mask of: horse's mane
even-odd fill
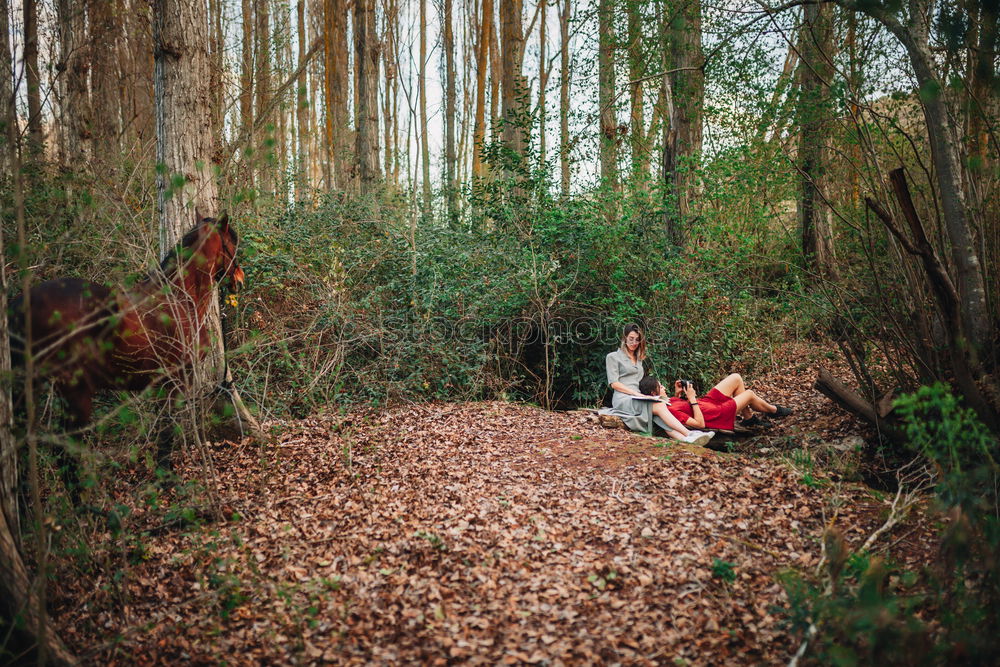
[[[171,278],[175,274],[179,267],[178,262],[178,251],[181,250],[194,247],[198,241],[200,223],[185,233],[178,244],[173,247],[163,259],[160,263],[159,269],[152,272],[148,277],[148,281],[154,284],[158,284],[163,280]],[[230,227],[228,233],[232,235],[234,242],[238,241],[236,231]],[[213,218],[208,218],[204,219],[213,223],[217,221]]]

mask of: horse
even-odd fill
[[[24,365],[26,326],[30,322],[30,339],[35,378],[48,381],[65,404],[65,431],[77,434],[91,422],[95,395],[102,390],[125,390],[135,392],[164,386],[169,399],[192,386],[191,378],[197,363],[204,358],[211,341],[207,318],[215,286],[228,282],[236,288],[243,284],[245,274],[236,260],[239,240],[225,213],[218,219],[196,215],[196,224],[162,261],[159,269],[127,289],[115,289],[80,278],[56,278],[30,287],[27,300],[23,294],[12,300],[10,319],[12,361],[16,367]],[[157,441],[157,465],[168,470],[173,447],[172,426],[161,418]],[[65,447],[57,452],[64,465],[64,480],[77,501],[79,496],[67,476],[76,473],[76,461],[66,459]]]

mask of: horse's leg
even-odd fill
[[[83,383],[72,385],[60,385],[58,392],[66,404],[66,415],[64,419],[64,428],[66,441],[57,447],[55,455],[60,468],[60,472],[65,486],[75,507],[81,506],[81,497],[80,458],[82,447],[82,434],[78,432],[90,423],[93,409],[94,389]]]
[[[155,430],[157,438],[156,467],[169,475],[173,472],[172,456],[174,443],[174,432],[173,403],[177,394],[176,389],[172,387],[161,386],[154,389],[157,398],[161,404],[155,423]]]

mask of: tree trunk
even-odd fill
[[[44,141],[41,120],[41,98],[40,75],[38,61],[37,11],[36,0],[23,0],[23,16],[24,44],[23,51],[25,67],[26,93],[28,109],[27,127],[28,131],[28,141],[27,146],[29,155],[32,160],[39,159],[42,155]]]
[[[89,131],[90,102],[87,82],[90,65],[89,50],[85,24],[85,11],[82,5],[72,0],[59,0],[57,7],[58,22],[60,29],[60,57],[65,79],[64,90],[60,105],[61,161],[62,166],[79,168],[87,164],[89,143],[86,139]]]
[[[990,318],[980,259],[975,247],[962,185],[961,156],[958,129],[949,113],[945,98],[947,86],[935,73],[936,58],[929,44],[929,25],[925,18],[931,14],[928,0],[915,0],[909,7],[910,18],[905,25],[879,5],[855,2],[851,0],[833,0],[836,4],[867,14],[879,22],[900,41],[908,55],[920,95],[929,140],[935,180],[940,198],[942,216],[951,245],[951,255],[955,270],[956,285],[962,302],[961,315],[976,357],[992,349]]]
[[[270,0],[255,0],[255,27],[254,31],[255,45],[254,61],[255,69],[255,119],[264,120],[262,114],[270,106],[272,93],[271,84]],[[273,175],[275,167],[274,132],[273,126],[266,133],[266,137],[258,137],[251,135],[247,138],[262,159],[256,162],[258,176],[258,188],[265,193],[272,194],[274,183]]]
[[[560,63],[560,158],[561,193],[564,198],[569,196],[571,171],[570,166],[569,107],[570,62],[569,53],[570,49],[569,38],[569,22],[571,11],[571,0],[565,0],[560,13],[561,52]]]
[[[428,139],[428,127],[426,89],[426,76],[427,54],[426,41],[427,21],[426,16],[427,0],[419,0],[420,6],[419,47],[418,90],[418,101],[420,120],[420,141],[423,207],[423,217],[429,216],[431,212],[432,201]]]
[[[157,162],[165,167],[157,175],[160,248],[161,258],[172,250],[195,221],[195,207],[202,216],[216,217],[219,211],[218,192],[212,159],[213,142],[210,109],[210,61],[206,4],[200,0],[154,0],[155,94],[157,136]],[[206,323],[213,341],[211,349],[200,369],[196,369],[194,395],[201,396],[202,390],[231,381],[224,357],[221,321],[217,298],[213,296]],[[235,389],[229,392],[241,423],[246,423],[254,437],[263,438],[262,432]]]
[[[253,106],[254,86],[254,32],[253,28],[254,14],[254,0],[241,0],[242,18],[241,69],[239,104],[240,110],[241,136],[252,137],[252,131],[254,124]],[[254,170],[250,159],[246,175],[252,188],[254,180]]]
[[[120,70],[123,13],[120,0],[88,0],[88,17],[90,26],[91,96],[93,107],[97,112],[93,114],[91,127],[94,156],[104,160],[113,159],[121,152],[121,98],[118,87]]]
[[[517,156],[522,156],[524,151],[524,103],[525,86],[521,69],[523,57],[524,39],[522,27],[522,0],[500,0],[500,18],[503,44],[502,55],[502,109],[503,139],[506,146]]]
[[[618,127],[615,111],[615,71],[614,56],[616,47],[614,25],[614,0],[599,0],[598,7],[598,50],[598,95],[600,127],[599,155],[601,180],[604,185],[615,191],[620,189],[617,171],[617,147]]]
[[[690,222],[692,200],[698,188],[697,184],[696,171],[702,148],[702,114],[704,95],[704,85],[701,19],[701,0],[691,0],[673,19],[670,32],[672,74],[670,84],[676,116],[676,148],[674,178],[677,194],[677,210],[681,224],[686,226]]]
[[[454,230],[458,225],[456,194],[456,139],[455,134],[456,112],[456,81],[452,5],[452,0],[444,0],[443,35],[446,74],[445,85],[445,171],[446,215],[449,226]]]
[[[826,203],[827,192],[828,150],[832,113],[829,84],[833,74],[833,30],[831,5],[804,5],[804,18],[800,31],[799,50],[801,57],[799,74],[798,125],[799,123],[798,165],[800,184],[798,211],[801,245],[807,268],[816,276],[828,279],[837,278],[832,237],[832,211]]]
[[[357,73],[356,105],[358,123],[356,138],[356,156],[362,194],[369,192],[380,179],[378,119],[378,48],[376,42],[374,5],[372,0],[355,0],[354,24],[355,50],[355,66]]]
[[[310,123],[309,114],[309,102],[305,63],[306,45],[306,23],[305,0],[298,0],[296,5],[297,19],[297,35],[300,71],[296,85],[296,121],[298,144],[298,153],[296,163],[296,201],[305,201],[305,195],[309,186],[308,167],[310,163],[309,148]]]
[[[37,584],[31,580],[19,550],[18,510],[16,501],[17,465],[17,447],[12,428],[13,419],[9,383],[4,381],[0,386],[0,629],[7,654],[20,657],[25,664],[73,665],[77,660],[61,642],[45,612],[45,539],[44,526],[37,531],[39,551],[38,558],[42,571]],[[5,129],[0,146],[0,162],[9,172],[12,181],[15,215],[21,241],[24,235],[24,207],[21,165],[17,150],[18,129],[12,99],[12,55],[5,40],[0,52],[0,111],[4,114],[0,119]],[[0,318],[0,375],[10,377],[10,349],[7,316]],[[0,312],[7,313],[7,277],[5,261],[0,267]],[[9,0],[0,0],[0,34],[9,35]],[[37,513],[40,506],[36,475],[32,481],[32,494]],[[6,257],[2,233],[0,234],[0,257]]]
[[[630,102],[629,142],[631,154],[631,176],[637,188],[644,189],[644,184],[648,182],[650,164],[645,134],[645,112],[643,83],[642,79],[645,73],[645,60],[643,51],[640,8],[639,3],[628,3],[628,58],[631,93]]]
[[[539,145],[539,158],[540,168],[545,169],[546,153],[546,90],[548,82],[547,65],[546,61],[547,53],[546,45],[547,4],[546,0],[539,0],[540,21],[539,26],[539,87],[538,110]]]
[[[670,69],[670,28],[662,7],[659,7],[658,23],[660,32],[661,54],[661,68],[663,72],[660,83],[660,98],[662,102],[662,137],[661,178],[663,197],[663,214],[665,234],[672,244],[679,247],[684,246],[685,232],[685,224],[678,211],[679,194],[676,161],[678,151],[677,138],[678,115],[674,100],[674,93],[672,87],[672,78],[668,73]]]
[[[493,0],[483,0],[477,56],[476,85],[476,101],[473,142],[473,155],[472,172],[473,178],[480,178],[484,177],[483,152],[485,137],[485,111],[488,56],[490,37],[493,32]]]

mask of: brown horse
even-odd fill
[[[28,303],[35,376],[51,382],[57,395],[65,401],[67,431],[77,432],[91,422],[95,394],[107,389],[138,391],[151,387],[165,387],[169,396],[189,388],[192,370],[212,342],[206,316],[210,307],[214,286],[228,279],[241,286],[244,275],[236,260],[238,237],[225,215],[219,219],[203,218],[183,238],[178,247],[164,259],[158,271],[126,290],[113,290],[97,283],[74,278],[54,279],[31,287]],[[12,358],[23,363],[26,318],[24,294],[11,302]],[[160,423],[157,462],[168,468],[172,444],[172,429],[165,421]]]

